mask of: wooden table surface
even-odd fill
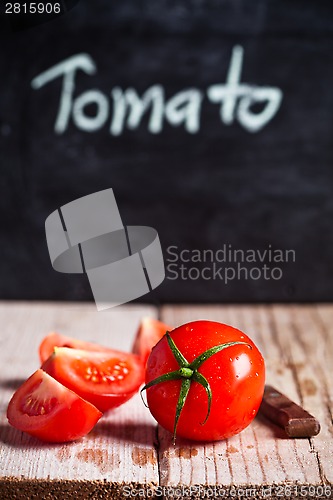
[[[128,497],[199,498],[250,498],[332,498],[333,484],[332,414],[333,410],[333,305],[260,305],[178,306],[168,305],[159,309],[149,306],[128,305],[97,314],[94,304],[60,303],[35,303],[1,302],[0,307],[0,345],[1,387],[0,410],[0,498],[12,500],[18,498],[54,499],[73,498],[124,498]],[[310,412],[321,422],[321,432],[317,437],[309,439],[288,439],[282,430],[259,415],[246,430],[238,435],[221,442],[201,444],[178,439],[175,447],[172,443],[171,435],[158,426],[138,396],[119,408],[105,415],[89,435],[74,444],[47,445],[10,427],[6,418],[6,408],[13,391],[39,366],[38,345],[43,336],[52,331],[129,350],[141,316],[158,317],[173,326],[195,319],[213,319],[236,326],[251,336],[265,357],[267,370],[267,382],[275,386]]]

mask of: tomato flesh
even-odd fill
[[[152,349],[157,343],[165,334],[167,331],[171,331],[173,328],[162,322],[153,318],[148,317],[144,317],[141,321],[136,335],[132,349],[132,352],[139,355],[142,359],[145,366],[147,361],[147,360]]]
[[[39,354],[41,362],[42,363],[47,360],[52,353],[55,347],[64,347],[87,350],[97,352],[105,351],[111,349],[91,342],[84,341],[54,332],[46,336],[42,341],[39,347]]]
[[[14,427],[46,442],[64,442],[76,440],[87,434],[93,427],[102,415],[98,409],[62,385],[42,370],[39,369],[16,390],[8,406],[7,415],[9,423]]]
[[[198,355],[213,347],[228,342],[244,342],[249,345],[234,345],[215,354],[205,361],[198,370],[209,382],[212,392],[211,410],[207,422],[203,425],[207,412],[208,399],[205,389],[198,383],[193,381],[178,422],[177,435],[185,438],[197,440],[220,440],[238,433],[248,426],[258,411],[263,395],[265,379],[265,367],[263,358],[254,343],[242,332],[230,326],[210,321],[196,321],[174,329],[170,335],[180,351],[190,364]],[[168,431],[173,432],[176,408],[182,380],[174,380],[157,384],[147,389],[147,401],[152,415]],[[177,370],[179,366],[168,344],[165,336],[153,349],[147,363],[146,378],[147,383],[166,373]]]
[[[91,403],[103,412],[116,407],[127,401],[137,392],[144,379],[144,371],[141,359],[136,355],[113,350],[94,352],[68,348],[55,348],[54,352],[42,366],[44,370],[61,383]]]

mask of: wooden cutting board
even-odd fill
[[[73,303],[19,303],[1,302],[0,307],[0,395],[0,499],[124,498],[128,497],[203,498],[208,495],[218,498],[253,497],[288,498],[329,498],[333,497],[333,452],[332,439],[333,385],[332,375],[333,359],[333,305],[299,306],[295,305],[251,306],[166,306],[160,309],[149,306],[123,306],[107,312],[97,313],[94,305]],[[171,325],[177,325],[193,319],[211,319],[231,324],[245,331],[256,343],[265,357],[267,370],[267,382],[276,387],[317,417],[321,425],[321,432],[317,437],[309,439],[288,439],[282,430],[261,416],[257,417],[249,427],[233,438],[217,443],[195,443],[178,439],[175,447],[172,443],[171,435],[158,426],[138,396],[119,408],[105,415],[89,435],[75,443],[55,445],[44,444],[10,427],[6,418],[6,407],[13,392],[39,365],[37,346],[44,335],[55,330],[64,334],[129,350],[140,318],[146,315],[160,318]]]

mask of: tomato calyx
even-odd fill
[[[205,419],[201,425],[206,423],[210,414],[212,399],[212,391],[208,381],[198,370],[205,361],[217,353],[229,347],[236,345],[246,345],[252,349],[251,345],[245,342],[237,341],[220,344],[207,350],[198,356],[190,363],[188,361],[180,351],[176,345],[168,332],[166,332],[166,338],[171,351],[179,366],[179,369],[162,375],[149,382],[141,389],[140,393],[142,398],[142,392],[157,384],[169,381],[177,380],[181,380],[181,386],[176,408],[173,432],[173,441],[175,445],[177,427],[180,416],[185,404],[191,385],[193,381],[198,383],[205,389],[208,400],[207,413]]]

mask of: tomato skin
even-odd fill
[[[140,356],[145,366],[152,349],[157,343],[165,334],[167,331],[171,331],[173,328],[162,322],[156,319],[148,317],[144,317],[141,321],[136,335],[132,349],[132,352]]]
[[[74,393],[63,386],[43,371],[39,369],[20,386],[14,394],[8,405],[7,416],[9,423],[14,427],[44,441],[51,442],[66,442],[76,440],[87,434],[94,426],[103,414],[100,411],[88,402],[84,400]],[[43,413],[35,407],[32,408],[33,415],[29,415],[26,411],[30,411],[31,406],[27,404],[32,395],[32,401],[39,405],[49,405],[49,411]]]
[[[144,368],[141,359],[134,354],[113,350],[94,352],[68,348],[55,348],[54,352],[42,366],[44,370],[61,383],[104,412],[123,404],[137,393],[144,380]]]
[[[258,411],[263,395],[265,379],[265,367],[263,358],[254,343],[242,332],[230,326],[210,321],[196,321],[181,326],[173,330],[170,335],[180,351],[190,363],[198,356],[209,348],[228,342],[238,341],[248,343],[252,348],[246,345],[234,345],[215,354],[205,361],[198,370],[209,382],[212,392],[212,402],[210,415],[207,422],[203,425],[207,412],[207,396],[204,387],[193,381],[177,426],[177,436],[200,441],[212,441],[224,439],[238,433],[248,426]],[[160,383],[147,389],[147,400],[151,413],[161,426],[173,433],[175,412],[181,385],[181,380]],[[166,337],[163,337],[153,349],[147,362],[146,375],[146,384],[164,374],[180,368],[168,344]]]
[[[52,354],[55,347],[64,347],[80,349],[98,352],[109,350],[109,348],[90,342],[83,341],[78,339],[63,335],[56,332],[52,332],[45,337],[40,344],[39,349],[39,356],[42,364],[49,358],[49,356]]]

